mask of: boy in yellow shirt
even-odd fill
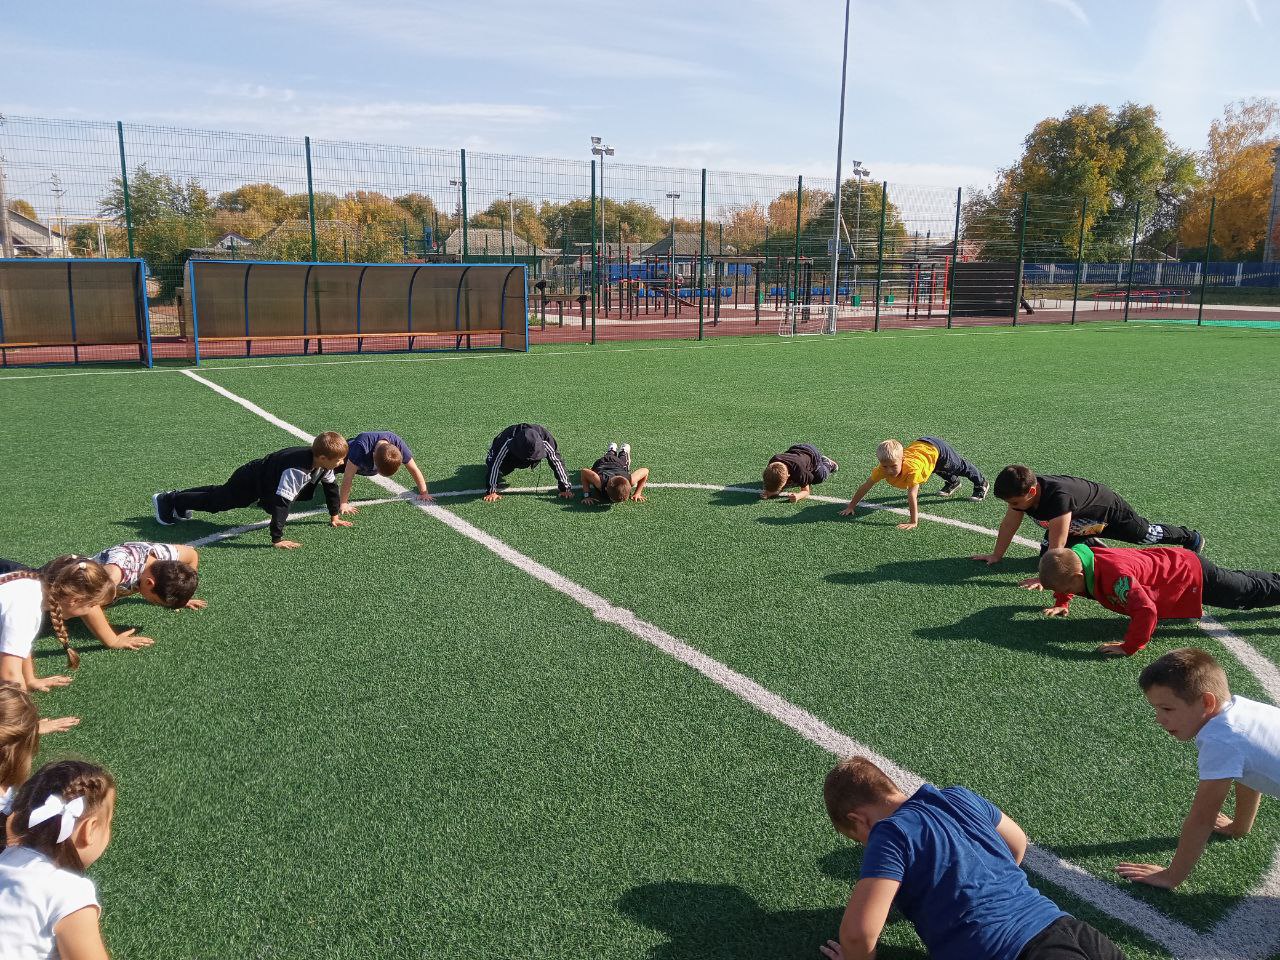
[[[878,465],[855,493],[847,507],[840,511],[841,516],[849,516],[874,485],[883,480],[895,488],[907,490],[910,521],[898,525],[898,529],[913,530],[918,524],[918,489],[934,474],[945,480],[939,496],[948,497],[955,493],[964,478],[972,482],[974,491],[971,500],[981,502],[986,496],[990,487],[980,471],[945,441],[935,437],[923,437],[904,448],[900,442],[892,439],[882,442],[877,449]]]

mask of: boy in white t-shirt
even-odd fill
[[[1155,711],[1158,724],[1178,741],[1197,741],[1199,782],[1191,808],[1185,820],[1172,863],[1166,869],[1152,864],[1120,863],[1115,870],[1127,879],[1170,889],[1189,878],[1212,833],[1243,838],[1252,828],[1263,793],[1280,798],[1280,708],[1230,694],[1225,672],[1209,653],[1195,648],[1183,648],[1169,652],[1144,668],[1138,682]],[[1234,782],[1235,788],[1234,814],[1230,817],[1221,811]]]
[[[57,957],[107,958],[99,927],[100,908],[94,883],[83,874],[100,857],[110,842],[115,799],[115,781],[105,769],[83,761],[59,761],[43,766],[17,791],[8,827],[13,844],[0,853],[0,956],[7,960],[46,960]]]
[[[115,583],[117,599],[137,593],[148,603],[174,609],[202,609],[206,603],[193,597],[198,585],[198,552],[188,545],[131,541],[107,548],[93,557],[102,565]],[[153,644],[153,639],[136,635],[135,628],[117,632],[110,623],[102,607],[96,607],[82,615],[82,620],[96,638],[106,647],[114,649],[137,649]]]

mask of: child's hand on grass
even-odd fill
[[[584,496],[582,500],[583,505],[589,506],[593,506],[598,502],[595,498],[589,497]]]
[[[1153,864],[1145,864],[1122,862],[1115,867],[1115,871],[1127,880],[1165,889],[1172,889],[1177,886],[1179,882],[1169,875],[1167,869]]]
[[[1069,607],[1066,605],[1055,605],[1048,608],[1044,608],[1043,612],[1046,617],[1061,617],[1066,618],[1069,614]]]
[[[359,513],[359,508],[349,502],[341,503],[340,512],[341,515],[345,515],[349,514],[353,515]]]
[[[908,521],[910,522],[901,523],[896,526],[900,530],[912,530],[917,528],[918,524],[916,521]]]
[[[67,686],[71,684],[73,678],[65,675],[54,675],[42,678],[37,678],[31,685],[31,689],[36,692],[48,692],[54,688]]]
[[[637,491],[632,495],[631,499],[635,502],[645,502],[646,500],[645,496],[641,492]]]
[[[136,627],[117,633],[113,642],[104,644],[112,649],[120,649],[135,650],[154,645],[154,640],[148,637],[136,635]]]
[[[972,555],[973,560],[986,563],[989,565],[993,565],[999,562],[999,558],[992,554],[986,554],[984,555]]]
[[[572,489],[567,489],[558,491],[558,497],[564,499],[572,499],[574,495]]]
[[[273,544],[274,548],[291,550],[300,548],[302,544],[298,542],[287,540],[281,540]]]
[[[432,503],[436,499],[429,492],[425,491],[416,494],[416,498],[418,502]]]
[[[63,717],[59,718],[42,718],[39,720],[38,729],[41,736],[53,733],[65,732],[80,723],[80,719],[76,717]]]
[[[1032,576],[1019,581],[1019,586],[1027,590],[1038,591],[1045,589],[1038,576]]]
[[[835,940],[828,940],[827,943],[819,946],[820,952],[831,960],[845,960],[840,943]]]
[[[1122,642],[1110,642],[1099,645],[1096,649],[1097,652],[1105,656],[1116,657],[1122,657],[1130,655],[1125,649]]]
[[[1247,830],[1236,829],[1234,819],[1220,812],[1217,816],[1214,828],[1214,832],[1220,835],[1235,838],[1241,838],[1247,834]]]
[[[354,525],[351,521],[344,520],[339,516],[331,517],[330,524],[332,528],[345,527],[351,527]]]
[[[193,599],[188,600],[183,608],[176,608],[179,609],[190,609],[195,610],[204,609],[207,605],[207,601],[193,598]]]
[[[786,494],[786,499],[791,503],[795,503],[799,502],[800,498],[797,493]]]
[[[851,505],[846,507],[839,511],[839,516],[850,516],[854,515],[856,507]]]
[[[484,502],[495,502],[502,498],[500,496],[496,491],[488,493],[482,498]]]

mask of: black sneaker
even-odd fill
[[[838,463],[833,460],[824,457],[824,461],[828,468],[830,474],[835,474],[838,470]]]
[[[179,519],[172,507],[172,492],[154,493],[152,497],[155,518],[158,523],[166,526],[175,524]]]
[[[950,497],[961,487],[961,481],[958,477],[946,481],[946,482],[939,495],[943,497]]]
[[[1189,540],[1186,547],[1196,554],[1201,554],[1205,544],[1205,538],[1197,531],[1192,530],[1189,535]]]
[[[974,492],[970,499],[972,502],[980,502],[986,499],[991,485],[985,482],[981,484],[975,484],[974,488]]]

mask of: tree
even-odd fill
[[[790,190],[781,194],[769,203],[767,211],[771,234],[788,232],[794,237],[796,225],[797,190]],[[823,205],[831,202],[834,196],[829,192],[810,188],[803,191],[803,207],[801,211],[801,230],[822,209]]]
[[[27,201],[23,199],[14,199],[8,203],[8,208],[11,213],[19,215],[31,220],[38,222],[37,214],[33,206]]]
[[[1022,156],[1012,166],[1001,171],[994,186],[969,198],[964,213],[966,239],[980,244],[982,257],[1008,260],[1016,256],[1016,241],[1021,219],[1021,196],[1027,192],[1036,214],[1028,216],[1025,246],[1039,257],[1074,257],[1079,234],[1079,204],[1087,199],[1086,248],[1093,256],[1118,256],[1129,248],[1135,210],[1141,213],[1139,235],[1150,238],[1169,227],[1179,205],[1197,183],[1193,155],[1175,147],[1160,126],[1155,108],[1127,103],[1116,112],[1104,105],[1073,107],[1061,117],[1042,119],[1024,140]]]
[[[153,173],[141,164],[131,175],[129,185],[130,216],[135,230],[136,249],[146,261],[150,271],[161,283],[161,296],[167,296],[181,284],[181,254],[184,249],[205,246],[208,242],[209,196],[194,178],[183,184],[165,174]],[[102,213],[113,218],[121,226],[125,225],[124,191],[121,178],[115,177],[107,195],[98,201]]]
[[[270,183],[254,183],[240,186],[236,189],[219,194],[214,204],[215,209],[229,212],[254,214],[262,220],[273,224],[281,222],[290,216],[290,198],[282,188]]]
[[[1216,198],[1213,240],[1215,254],[1229,259],[1240,257],[1260,259],[1265,240],[1272,186],[1274,150],[1280,145],[1280,101],[1266,98],[1253,98],[1227,104],[1221,117],[1211,124],[1206,148],[1198,157],[1202,182],[1189,199],[1180,225],[1179,236],[1182,244],[1202,254],[1207,236],[1211,201]]]
[[[512,236],[511,214],[514,210],[515,222],[514,234],[523,242],[542,249],[548,246],[548,229],[533,202],[525,198],[513,198],[509,201],[505,199],[495,199],[483,212],[472,215],[469,220],[469,226],[505,231],[507,236]]]
[[[730,210],[725,223],[724,236],[726,244],[732,246],[737,253],[742,254],[758,250],[763,246],[769,226],[769,222],[765,208],[759,203],[751,203]]]

